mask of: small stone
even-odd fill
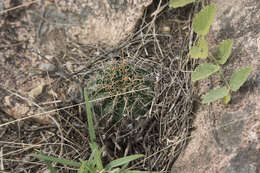
[[[14,107],[12,109],[13,112],[19,112],[19,114],[24,115],[26,115],[29,111],[29,107],[25,104],[16,103]]]
[[[161,29],[162,32],[165,33],[170,33],[171,28],[169,27],[171,26],[163,26]]]
[[[48,95],[49,94],[56,98],[58,97],[58,94],[57,93],[52,90],[54,89],[52,89],[48,91]]]
[[[73,66],[71,61],[67,61],[66,63],[66,67],[68,71],[73,72]]]
[[[54,72],[56,69],[56,67],[52,64],[43,63],[39,65],[39,69],[43,71],[50,72]]]
[[[30,97],[35,98],[41,94],[42,94],[43,88],[45,85],[46,84],[42,84],[32,89],[28,94]]]
[[[11,96],[7,96],[4,98],[5,102],[4,102],[6,106],[12,106],[10,99]]]

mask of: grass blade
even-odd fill
[[[103,166],[101,158],[102,149],[99,149],[97,144],[94,142],[90,144],[92,152],[93,154],[94,152],[94,162],[97,167],[98,171],[99,171],[103,170]]]
[[[97,172],[96,168],[95,167],[94,163],[93,163],[89,161],[87,161],[81,160],[82,165],[81,166],[77,173],[90,173]]]
[[[58,158],[53,157],[42,154],[31,154],[32,158],[33,157],[47,161],[48,161],[64,164],[70,166],[78,167],[78,169],[81,165],[81,163],[68,160],[64,159]]]
[[[79,173],[86,173],[87,171],[86,172],[87,168],[87,162],[85,161],[80,162],[82,163],[78,172]]]
[[[52,167],[51,161],[47,161],[47,159],[45,162],[51,173],[57,173],[57,172],[53,166]]]
[[[176,8],[185,6],[191,3],[195,2],[195,0],[170,0],[169,6],[172,8]]]
[[[124,173],[160,173],[158,172],[154,172],[142,171],[130,170],[126,170],[126,172]]]
[[[88,128],[89,130],[91,142],[95,142],[96,138],[96,135],[95,134],[93,122],[91,108],[91,102],[90,104],[86,88],[84,88],[84,94],[86,106],[87,112]]]
[[[132,161],[138,159],[142,157],[144,157],[144,155],[140,154],[136,154],[138,155],[133,155],[118,159],[111,161],[108,165],[107,164],[105,168],[108,169],[114,168],[122,165],[127,164]]]

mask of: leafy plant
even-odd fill
[[[195,70],[192,74],[192,83],[209,77],[214,74],[218,74],[224,82],[225,87],[221,87],[208,92],[208,94],[203,98],[202,103],[205,104],[210,103],[217,100],[222,98],[225,104],[228,104],[231,98],[231,92],[237,91],[245,82],[251,72],[251,67],[246,67],[232,74],[230,81],[228,82],[224,75],[222,71],[222,67],[227,61],[231,54],[232,50],[233,40],[230,39],[224,40],[217,46],[217,59],[208,51],[208,46],[205,37],[208,33],[210,27],[213,22],[216,15],[216,4],[210,4],[212,5],[203,6],[203,9],[194,17],[192,27],[194,31],[198,36],[198,40],[194,46],[190,50],[189,54],[192,58],[197,59],[203,59],[210,58],[211,63],[203,63],[197,66]],[[195,2],[191,0],[170,0],[170,6],[175,8],[184,6],[190,3]]]
[[[96,137],[92,118],[91,106],[86,89],[84,91],[85,100],[87,111],[88,126],[90,135],[90,147],[92,152],[88,160],[88,161],[79,160],[81,162],[77,162],[68,160],[61,158],[59,158],[48,156],[42,153],[38,154],[32,154],[33,157],[44,160],[51,173],[55,173],[57,172],[55,168],[53,167],[51,163],[53,162],[75,167],[78,168],[78,173],[106,173],[110,172],[117,173],[140,173],[143,171],[135,171],[127,169],[128,164],[132,161],[143,157],[143,155],[139,154],[128,156],[111,161],[110,163],[104,166],[102,162],[102,154],[103,150],[102,148],[100,149],[95,141],[96,141]]]

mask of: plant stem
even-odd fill
[[[219,75],[224,82],[225,84],[228,88],[230,91],[230,87],[229,84],[225,78],[223,72],[222,73],[222,68],[221,64],[219,64],[216,58],[210,53],[209,52],[210,57],[215,63],[217,65],[221,68],[220,69],[218,72]]]

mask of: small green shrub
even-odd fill
[[[88,125],[90,136],[90,142],[91,140],[90,147],[92,152],[88,160],[89,161],[80,160],[80,162],[77,162],[68,160],[61,158],[57,158],[45,155],[43,153],[39,154],[32,154],[33,157],[44,160],[51,173],[57,173],[56,169],[52,166],[52,162],[54,162],[78,168],[78,173],[132,173],[140,173],[143,171],[136,171],[130,170],[127,168],[128,164],[132,161],[143,157],[143,155],[139,154],[128,156],[118,159],[112,161],[108,164],[104,166],[102,162],[102,158],[101,157],[103,150],[102,148],[100,149],[95,141],[96,141],[96,137],[92,118],[91,106],[86,89],[85,88],[84,93],[87,111],[87,115]]]
[[[231,54],[232,50],[233,40],[230,39],[222,41],[217,48],[217,59],[208,51],[208,46],[205,37],[208,33],[210,27],[214,20],[216,13],[216,4],[209,4],[211,5],[203,6],[202,10],[197,14],[195,16],[192,23],[192,27],[194,31],[199,37],[198,41],[196,43],[191,49],[189,53],[190,56],[195,59],[203,59],[210,58],[211,63],[203,63],[198,65],[195,70],[192,74],[192,82],[194,82],[205,79],[214,74],[218,74],[224,82],[225,86],[209,91],[207,95],[203,98],[202,102],[203,104],[210,103],[219,99],[223,98],[225,104],[228,104],[231,98],[231,92],[237,91],[245,82],[251,72],[251,67],[246,67],[234,73],[233,74],[228,82],[224,75],[223,76],[222,67],[227,61]],[[175,8],[184,6],[190,3],[194,2],[194,0],[170,0],[170,6]]]

